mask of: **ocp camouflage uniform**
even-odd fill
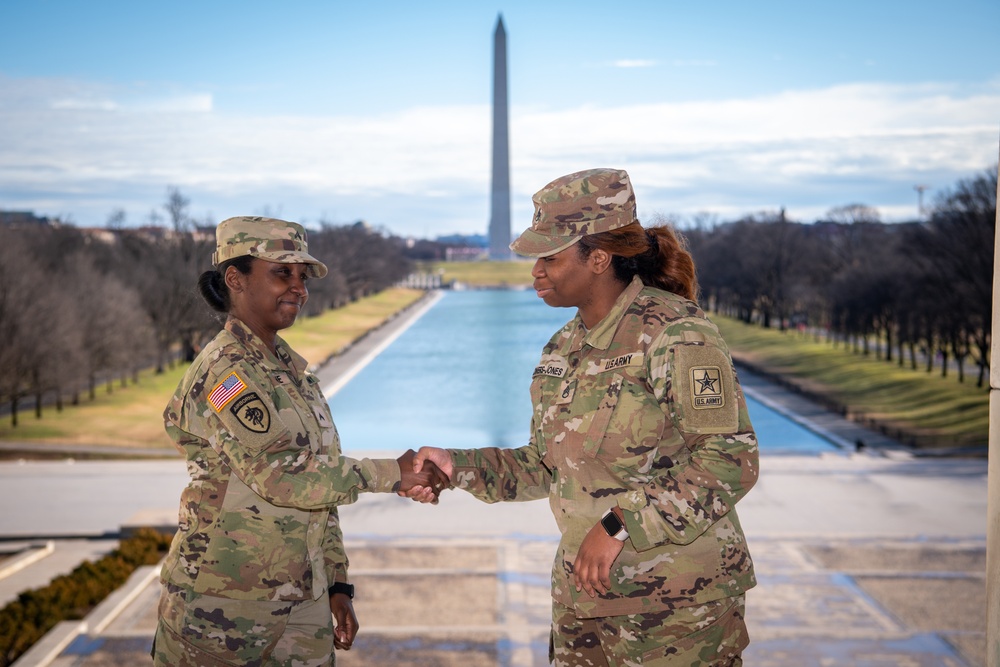
[[[710,639],[710,652],[726,648],[737,656],[748,641],[742,621],[742,595],[756,583],[748,547],[734,507],[758,478],[758,446],[727,347],[716,328],[696,304],[672,293],[644,286],[637,276],[619,297],[609,314],[589,332],[578,315],[551,338],[545,347],[531,383],[533,414],[529,445],[516,449],[450,450],[455,464],[454,484],[487,502],[536,499],[547,495],[562,535],[553,566],[554,629],[562,627],[564,614],[605,623],[614,616],[633,625],[631,644],[625,664],[716,664],[704,658],[681,659],[681,636],[656,634],[672,618],[686,615],[693,619],[737,613],[735,637]],[[613,504],[622,508],[629,537],[611,569],[611,590],[594,598],[574,587],[572,569],[582,540]],[[575,650],[566,637],[556,637],[556,661],[561,651]],[[715,657],[718,664],[727,664],[724,651]],[[642,651],[649,650],[649,661],[642,662]],[[644,627],[650,635],[635,634]],[[652,662],[656,655],[668,662]]]
[[[202,350],[181,381],[164,414],[166,430],[186,459],[191,481],[181,495],[178,530],[162,570],[163,594],[155,648],[157,665],[302,664],[288,638],[278,640],[290,614],[306,615],[305,625],[316,624],[315,632],[298,640],[333,647],[332,623],[327,594],[329,584],[348,581],[348,565],[336,505],[354,502],[360,492],[392,492],[398,487],[399,471],[397,461],[341,458],[339,438],[316,377],[306,371],[307,362],[276,337],[276,355],[239,320],[230,316],[223,330]]]

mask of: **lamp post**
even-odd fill
[[[918,217],[923,220],[924,216],[923,195],[924,191],[930,189],[930,186],[926,185],[915,185],[914,188],[918,194]]]
[[[988,471],[987,540],[986,586],[987,592],[987,640],[986,661],[987,667],[1000,667],[1000,339],[1000,242],[1000,234],[994,233],[993,299],[991,341]],[[998,198],[1000,198],[1000,185],[998,185]],[[995,221],[1000,224],[1000,214]]]

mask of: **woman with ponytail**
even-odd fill
[[[515,449],[420,449],[414,463],[435,462],[454,485],[487,502],[548,498],[562,535],[552,573],[553,616],[550,657],[556,666],[645,666],[740,665],[749,639],[744,619],[745,591],[756,585],[753,567],[735,506],[758,478],[758,446],[730,354],[717,329],[696,303],[698,289],[694,263],[681,238],[668,225],[644,229],[635,216],[635,198],[627,172],[615,169],[594,169],[560,177],[535,194],[533,224],[510,247],[519,254],[536,258],[532,273],[537,294],[548,306],[576,308],[576,315],[546,344],[532,378],[531,393],[534,408],[528,445]]]

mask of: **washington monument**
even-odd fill
[[[506,34],[501,14],[497,21],[494,36],[493,107],[491,214],[489,226],[489,255],[491,259],[498,260],[510,259],[511,253],[509,246],[511,241],[508,121],[506,48]]]

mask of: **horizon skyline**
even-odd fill
[[[189,199],[192,218],[213,223],[233,215],[273,215],[306,224],[365,222],[405,238],[487,233],[490,215],[490,79],[493,27],[502,16],[508,41],[512,233],[530,225],[531,194],[562,174],[594,167],[625,168],[633,179],[640,220],[726,221],[784,210],[789,219],[812,223],[834,208],[858,203],[876,209],[885,223],[919,219],[919,199],[929,208],[940,194],[996,165],[1000,146],[1000,69],[989,39],[1000,30],[1000,5],[980,0],[863,3],[853,0],[830,7],[805,8],[773,0],[748,7],[729,0],[711,9],[643,0],[615,15],[593,1],[539,5],[519,0],[489,9],[443,0],[416,7],[385,0],[364,5],[308,2],[277,9],[263,2],[200,4],[184,0],[167,13],[117,0],[92,8],[66,0],[39,3],[17,0],[0,5],[0,21],[10,29],[0,48],[0,121],[6,150],[0,152],[0,210],[27,212],[98,228],[120,207],[129,227],[144,224],[161,209],[172,186]]]

